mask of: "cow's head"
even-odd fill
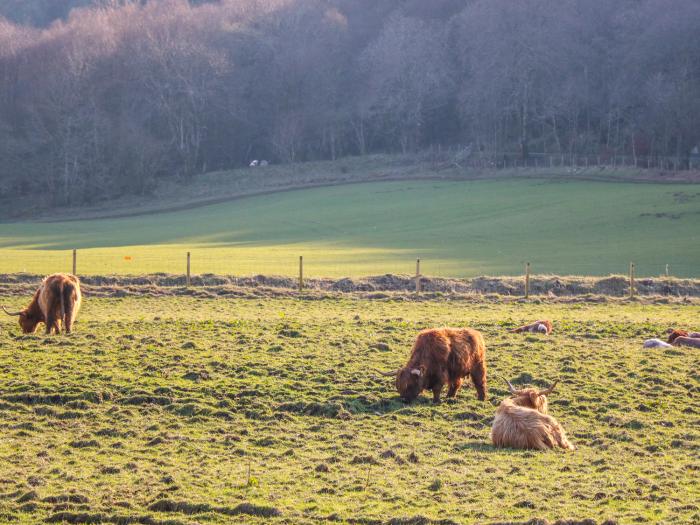
[[[396,377],[396,387],[399,394],[404,401],[410,402],[417,398],[424,388],[426,377],[426,368],[422,365],[418,367],[405,367],[400,370]]]
[[[27,334],[34,333],[36,330],[39,323],[43,321],[41,318],[38,318],[28,309],[16,312],[9,312],[3,305],[2,309],[7,315],[14,316],[18,316],[19,324],[23,332]]]
[[[388,376],[396,376],[396,387],[402,399],[406,402],[410,402],[417,398],[420,393],[425,389],[426,373],[426,367],[422,365],[417,367],[412,367],[408,366],[391,372],[379,372],[383,375]]]
[[[553,383],[549,388],[542,390],[538,390],[534,388],[526,388],[518,390],[506,379],[511,395],[511,401],[518,406],[522,406],[536,410],[543,414],[547,414],[548,406],[547,395],[551,394],[558,382],[558,380]]]

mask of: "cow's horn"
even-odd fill
[[[401,369],[396,369],[398,370],[388,372],[384,372],[377,370],[377,374],[378,373],[383,376],[397,376]]]
[[[21,315],[22,312],[21,311],[17,312],[10,312],[3,306],[2,305],[2,310],[8,315],[13,316],[17,316]]]
[[[548,395],[552,392],[559,381],[560,380],[556,380],[550,387],[544,390],[539,392],[540,395]]]
[[[517,393],[517,389],[512,385],[508,379],[504,378],[503,378],[506,382],[508,385],[509,389],[512,394],[516,394]]]

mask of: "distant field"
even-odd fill
[[[49,523],[252,524],[523,524],[531,519],[572,519],[569,524],[600,523],[699,523],[700,355],[690,348],[642,350],[642,339],[662,333],[670,325],[698,328],[699,306],[619,304],[479,304],[455,302],[406,302],[335,299],[304,301],[292,299],[217,299],[128,297],[115,299],[88,298],[72,336],[21,336],[14,319],[0,316],[0,428],[0,523]],[[402,365],[420,328],[442,325],[473,326],[486,335],[491,397],[485,404],[477,401],[472,387],[465,387],[455,400],[434,407],[426,394],[410,407],[400,403],[391,380],[372,372]],[[496,405],[507,393],[500,376],[541,386],[558,377],[562,381],[550,398],[550,411],[561,423],[578,449],[572,453],[496,450],[489,443],[489,431]],[[541,317],[552,318],[556,331],[550,337],[507,333],[504,329]],[[11,309],[23,305],[28,297],[0,297]]]
[[[672,275],[696,277],[700,274],[700,186],[553,180],[501,180],[377,182],[282,192],[167,213],[111,219],[45,223],[0,223],[0,272],[28,272],[43,273],[71,269],[70,249],[79,248],[78,272],[85,274],[107,273],[134,274],[157,272],[184,273],[186,251],[192,251],[192,272],[202,273],[294,275],[298,270],[298,256],[304,255],[306,275],[335,277],[415,272],[415,258],[421,258],[423,274],[460,277],[522,273],[524,263],[529,260],[535,273],[603,275],[626,272],[630,261],[636,262],[638,275],[660,275],[669,263]]]

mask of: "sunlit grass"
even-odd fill
[[[571,181],[501,180],[460,182],[392,182],[318,188],[248,198],[176,212],[112,219],[49,223],[0,223],[0,272],[25,271],[43,273],[71,268],[71,249],[79,249],[78,273],[185,273],[186,251],[192,252],[193,273],[262,274],[297,275],[299,256],[304,256],[306,275],[335,277],[415,272],[415,259],[421,258],[423,274],[450,276],[521,274],[528,260],[536,273],[601,275],[626,272],[630,260],[636,262],[638,275],[662,275],[669,263],[672,276],[697,276],[700,253],[700,197],[694,186]]]
[[[661,334],[668,325],[692,326],[700,316],[699,306],[508,304],[370,301],[355,299],[304,301],[289,299],[213,299],[132,297],[119,299],[87,299],[73,336],[20,336],[12,318],[0,318],[0,425],[0,520],[32,524],[65,511],[69,519],[84,513],[104,521],[121,516],[147,516],[176,523],[315,523],[334,515],[337,522],[422,516],[468,524],[558,518],[689,523],[700,520],[698,470],[700,360],[693,350],[641,350],[642,339]],[[473,326],[486,334],[491,399],[481,404],[467,385],[454,401],[432,406],[427,395],[409,407],[398,401],[391,380],[375,376],[374,369],[393,369],[405,360],[416,333],[425,326]],[[551,397],[551,412],[562,424],[579,450],[573,453],[494,450],[489,443],[489,429],[496,405],[507,392],[498,376],[539,386],[559,377],[562,383]],[[552,318],[556,331],[551,337],[509,334],[505,328],[540,317]],[[0,297],[11,309],[22,305],[28,298]],[[237,513],[241,511],[280,513],[280,519]]]

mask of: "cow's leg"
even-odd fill
[[[487,391],[487,383],[486,368],[484,363],[479,362],[474,364],[471,368],[470,373],[471,378],[473,382],[477,392],[477,397],[480,401],[484,401],[486,399]]]
[[[55,328],[57,328],[56,324],[57,325],[55,313],[53,311],[49,311],[47,315],[47,317],[45,321],[46,331],[46,335],[50,335],[54,329]]]
[[[440,403],[440,394],[442,390],[443,386],[443,383],[439,383],[432,387],[433,397],[433,403]]]
[[[448,389],[447,397],[450,398],[455,397],[457,393],[461,387],[463,382],[463,378],[459,377],[450,383],[449,391]]]

